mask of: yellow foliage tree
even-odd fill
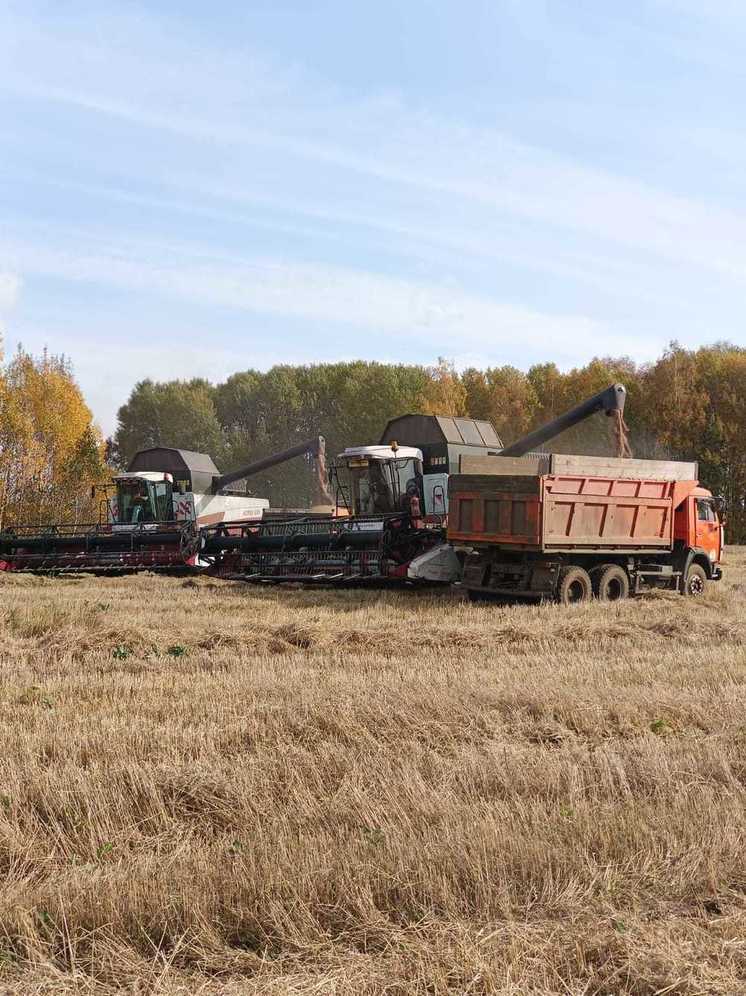
[[[467,390],[452,363],[441,357],[436,366],[427,368],[427,374],[428,378],[424,388],[417,401],[417,408],[424,414],[459,416],[467,415]]]
[[[94,515],[90,488],[105,476],[102,439],[66,360],[45,354],[38,359],[20,350],[0,374],[0,528],[14,524],[38,525],[48,522],[81,522]]]

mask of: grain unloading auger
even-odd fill
[[[623,413],[626,391],[622,385],[613,385],[505,449],[491,422],[446,416],[404,415],[389,422],[378,445],[351,447],[340,453],[330,471],[336,494],[336,512],[332,517],[311,515],[290,520],[214,524],[199,530],[199,560],[221,576],[251,581],[360,582],[399,581],[449,582],[461,577],[462,561],[447,541],[449,475],[458,473],[464,456],[521,456],[600,410],[615,418],[620,452],[625,444]]]
[[[99,506],[98,523],[13,526],[0,533],[0,570],[51,572],[76,570],[105,571],[159,570],[199,566],[197,559],[199,528],[217,523],[256,522],[268,512],[269,501],[226,490],[233,483],[301,455],[310,455],[315,461],[320,497],[327,500],[324,439],[321,435],[221,476],[209,455],[174,448],[158,447],[139,451],[131,461],[126,472],[113,477]]]

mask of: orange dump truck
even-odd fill
[[[723,543],[720,502],[698,484],[696,463],[536,454],[516,458],[497,456],[463,458],[460,473],[450,478],[448,540],[464,560],[463,585],[475,601],[492,595],[554,598],[565,604],[585,601],[594,596],[605,601],[621,599],[651,587],[665,587],[692,596],[703,594],[707,582],[720,580]]]

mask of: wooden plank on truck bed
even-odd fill
[[[503,457],[498,455],[482,456],[462,455],[460,461],[460,474],[465,475],[485,475],[506,476],[519,475],[524,476],[539,475],[549,473],[550,465],[550,454],[533,454],[522,457]]]
[[[615,479],[626,478],[648,480],[689,481],[698,479],[698,466],[696,462],[668,461],[625,458],[598,457],[564,454],[553,454],[551,461],[551,473],[558,476],[578,476],[611,478]]]

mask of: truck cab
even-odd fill
[[[696,487],[687,498],[676,509],[674,519],[674,540],[677,547],[682,550],[686,550],[689,563],[700,564],[708,579],[717,580],[721,575],[720,564],[723,558],[724,538],[723,503],[712,495],[710,491],[701,487]]]

